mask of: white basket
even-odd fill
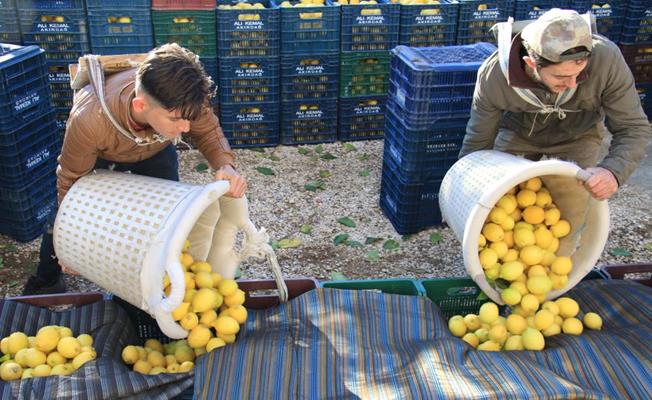
[[[227,278],[233,278],[238,265],[243,256],[270,256],[274,258],[264,230],[257,231],[249,219],[246,198],[238,199],[222,197],[229,189],[228,181],[219,181],[203,186],[177,182],[131,174],[100,170],[78,180],[67,193],[59,208],[54,227],[54,248],[61,264],[76,271],[88,279],[154,316],[163,332],[171,338],[184,338],[188,332],[173,320],[170,313],[181,304],[185,293],[184,274],[179,260],[186,238],[191,242],[191,254],[194,259],[208,261],[215,271]],[[246,232],[242,253],[236,253],[233,246],[240,228]],[[278,266],[273,263],[274,272],[282,299],[286,291]],[[164,295],[162,283],[165,272],[170,276],[171,292],[169,298]]]
[[[570,234],[560,240],[558,255],[571,256],[573,263],[573,269],[569,276],[568,284],[564,288],[552,291],[547,294],[547,299],[554,299],[574,287],[592,269],[599,258],[607,241],[609,226],[609,211],[607,201],[595,201],[583,187],[577,184],[577,178],[585,179],[586,172],[573,163],[558,160],[530,161],[523,158],[492,150],[473,152],[457,161],[446,174],[440,188],[439,201],[443,219],[453,230],[458,239],[462,243],[464,263],[468,274],[494,302],[504,304],[499,293],[487,283],[478,257],[478,239],[485,221],[496,202],[511,188],[530,178],[540,177],[548,189],[561,212],[562,218],[570,222],[572,229]]]

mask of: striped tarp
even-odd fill
[[[199,360],[194,387],[197,398],[218,399],[525,399],[553,399],[582,398],[595,399],[652,399],[652,290],[637,283],[595,280],[582,283],[568,294],[579,302],[582,311],[595,311],[604,317],[603,331],[587,331],[580,337],[561,335],[548,339],[544,352],[478,352],[451,335],[436,305],[425,298],[333,289],[317,289],[274,309],[252,312],[236,343],[214,351]]]
[[[9,382],[0,381],[0,399],[37,399],[41,400],[58,399],[114,399],[125,398],[166,399],[174,397],[193,384],[191,373],[146,376],[132,371],[121,361],[121,351],[128,344],[142,344],[143,340],[139,338],[133,325],[126,312],[112,301],[101,301],[86,306],[59,312],[52,312],[47,309],[0,299],[0,337],[4,337],[15,331],[21,331],[29,335],[35,335],[39,327],[47,325],[60,325],[70,327],[74,334],[87,333],[93,336],[95,348],[98,354],[97,359],[86,364],[71,376],[38,378]]]

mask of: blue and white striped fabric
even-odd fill
[[[561,335],[549,339],[544,352],[478,352],[450,334],[437,306],[426,298],[382,294],[373,292],[330,289],[314,290],[280,307],[251,313],[235,344],[214,351],[199,359],[195,377],[195,397],[202,399],[498,399],[560,399],[564,398],[617,399],[624,398],[651,399],[652,392],[652,290],[639,284],[623,281],[605,281],[595,280],[582,283],[568,294],[579,302],[582,311],[595,311],[604,317],[604,330],[586,332],[580,337]]]

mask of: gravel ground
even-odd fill
[[[378,206],[382,153],[382,140],[364,142],[340,143],[294,147],[281,146],[258,151],[236,150],[239,169],[249,182],[248,194],[251,218],[257,226],[266,228],[272,239],[283,245],[282,239],[296,239],[289,244],[299,246],[277,249],[278,259],[287,277],[307,276],[323,280],[342,275],[349,279],[405,277],[448,277],[464,275],[461,247],[450,228],[435,227],[407,237],[397,234]],[[609,240],[598,265],[648,262],[652,261],[652,218],[650,214],[651,195],[641,187],[624,185],[610,202],[612,225]],[[15,295],[21,291],[24,280],[33,271],[38,259],[39,239],[27,244],[21,244],[0,235],[0,295]],[[212,179],[207,171],[198,172],[205,164],[203,157],[195,150],[180,152],[181,180],[204,184]],[[242,266],[243,278],[269,278],[271,274],[266,263],[248,262]],[[66,277],[70,290],[86,291],[99,289],[82,277]],[[341,234],[349,234],[349,244],[335,245],[334,238]],[[350,218],[357,226],[349,227],[336,221],[344,217]],[[310,225],[310,233],[301,233],[302,225]],[[316,190],[307,190],[305,184],[316,186]]]

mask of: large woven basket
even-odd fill
[[[440,188],[439,197],[440,207],[443,218],[453,230],[458,239],[462,243],[464,263],[468,274],[493,301],[503,305],[499,292],[488,284],[479,260],[478,251],[478,239],[487,216],[495,204],[509,189],[530,178],[540,177],[549,190],[564,219],[570,222],[572,229],[570,234],[560,240],[558,255],[571,256],[573,263],[573,269],[569,276],[568,284],[564,288],[548,292],[547,299],[554,299],[574,287],[594,267],[604,248],[608,236],[609,224],[609,211],[607,201],[595,201],[582,186],[577,184],[577,179],[587,179],[586,172],[573,163],[558,160],[530,161],[523,158],[492,150],[473,152],[457,161],[446,174]]]

